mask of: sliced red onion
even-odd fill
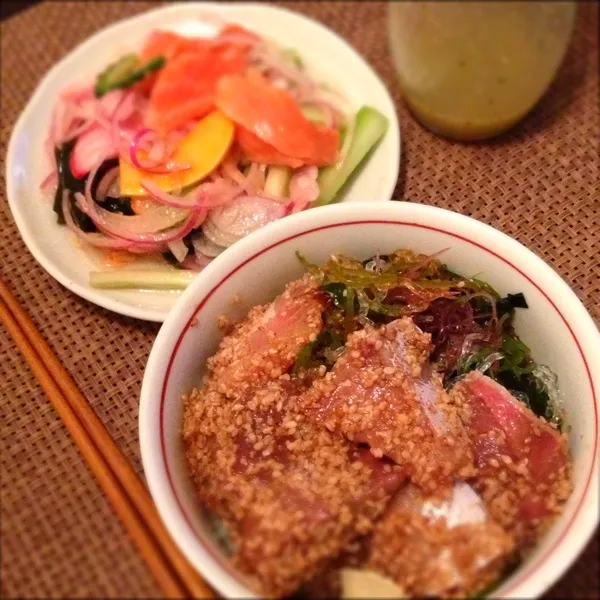
[[[101,202],[109,195],[117,198],[119,194],[115,195],[108,192],[119,190],[117,189],[114,183],[118,183],[119,173],[119,167],[117,166],[108,171],[102,178],[98,184],[96,194],[96,200]]]
[[[135,106],[135,98],[133,93],[129,92],[130,93],[124,93],[121,98],[110,118],[110,132],[114,147],[119,150],[121,146],[122,134],[120,124],[128,119],[132,116]]]
[[[111,136],[106,130],[96,124],[95,126],[86,132],[77,139],[72,153],[70,157],[70,167],[74,176],[80,179],[92,170],[94,165],[99,165],[106,160],[117,157],[117,151],[113,144]]]
[[[188,254],[189,250],[185,243],[181,240],[176,240],[167,244],[169,249],[175,257],[179,263],[182,263]]]
[[[243,186],[246,184],[247,180],[246,176],[241,172],[237,166],[236,162],[230,158],[228,158],[222,163],[221,167],[221,171],[223,174],[223,176],[230,179],[238,185]]]
[[[181,264],[182,268],[194,271],[200,271],[211,262],[212,259],[210,259],[207,257],[199,257],[195,254],[188,254]]]
[[[132,137],[129,147],[129,157],[121,156],[136,168],[152,173],[163,174],[185,171],[190,169],[192,165],[174,163],[167,160],[174,147],[169,149],[169,145],[166,140],[159,138],[153,130],[146,128],[142,128]],[[139,150],[147,150],[147,159],[141,159],[139,155]]]
[[[109,119],[112,119],[118,108],[120,108],[125,100],[126,93],[122,90],[117,89],[109,92],[104,95],[96,101],[98,111]],[[133,103],[129,102],[126,108],[133,113]],[[122,121],[128,117],[124,115],[121,115]]]
[[[226,248],[216,244],[206,237],[202,232],[198,232],[192,236],[192,242],[195,252],[209,258],[214,258],[223,252]]]
[[[205,209],[211,209],[226,205],[233,201],[241,192],[240,188],[223,179],[217,179],[200,185],[192,193],[198,206]]]
[[[196,225],[198,217],[197,212],[183,211],[162,206],[157,209],[149,209],[141,215],[127,216],[109,212],[97,205],[93,200],[89,200],[78,192],[76,198],[81,208],[92,220],[97,227],[105,233],[129,241],[154,244],[161,243],[165,244],[185,237]]]
[[[245,236],[269,223],[285,216],[285,207],[282,203],[259,196],[241,196],[225,206],[211,210],[203,227],[204,234],[214,243],[220,246],[229,246]]]
[[[266,164],[261,173],[261,166],[257,163],[251,163],[250,168],[246,176],[232,159],[227,159],[221,166],[220,170],[223,175],[224,179],[229,180],[234,183],[237,187],[239,194],[245,193],[249,195],[256,195],[259,190],[264,186],[264,175],[266,172]]]
[[[318,170],[317,166],[305,166],[295,171],[291,178],[289,186],[290,192],[290,199],[292,206],[290,212],[293,213],[301,211],[308,207],[312,202],[316,201],[320,193],[319,187],[317,182]]]
[[[275,78],[283,77],[290,85],[302,89],[304,94],[310,93],[315,87],[313,81],[301,70],[282,57],[280,49],[264,43],[254,47],[252,58],[258,65],[260,69],[267,72],[271,71],[275,73]]]
[[[241,238],[222,231],[214,225],[208,218],[202,225],[202,230],[205,236],[213,243],[221,247],[228,247],[232,245]]]
[[[75,126],[70,128],[61,141],[61,143],[65,143],[79,137],[85,133],[89,130],[94,126],[95,122],[94,120],[86,120]]]
[[[190,216],[190,211],[168,207],[161,205],[147,209],[143,214],[131,216],[110,212],[97,205],[94,201],[85,197],[86,205],[81,207],[91,218],[97,210],[104,227],[108,224],[108,229],[115,230],[109,232],[119,237],[124,236],[133,239],[138,235],[153,234],[175,227]]]
[[[73,103],[78,104],[87,100],[93,99],[93,89],[91,85],[87,85],[83,86],[71,86],[65,89],[61,94],[60,99],[68,103]]]
[[[47,175],[44,179],[40,185],[40,189],[45,192],[47,192],[57,186],[58,182],[58,176],[55,170]]]
[[[202,184],[186,196],[181,197],[161,190],[159,186],[148,180],[141,180],[141,187],[154,199],[161,203],[174,208],[193,209],[201,209],[208,210],[232,201],[237,194],[241,193],[237,189],[227,185],[226,181],[218,180]]]
[[[149,180],[142,180],[140,184],[142,188],[146,191],[151,198],[168,207],[191,210],[192,209],[197,208],[197,202],[189,196],[179,196],[166,192],[153,182]]]
[[[300,98],[301,104],[311,104],[319,106],[323,104],[328,105],[343,114],[350,111],[345,110],[348,108],[346,99],[338,92],[322,86],[314,86],[310,92],[303,94]]]
[[[110,237],[100,233],[88,233],[81,230],[75,223],[72,216],[68,190],[63,190],[62,209],[66,225],[82,240],[98,248],[113,249],[143,252],[152,252],[161,250],[159,245],[138,244],[121,239]]]
[[[163,161],[164,157],[164,145],[163,143],[162,151],[158,157],[154,156],[147,161],[140,161],[137,154],[144,144],[145,141],[152,148],[156,147],[157,136],[155,132],[148,128],[143,128],[138,131],[130,142],[129,153],[131,164],[137,168],[142,169],[146,169],[150,167],[155,167]]]

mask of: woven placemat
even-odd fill
[[[568,282],[600,323],[600,201],[597,152],[599,139],[598,94],[598,8],[595,2],[581,5],[576,32],[564,68],[544,100],[521,126],[495,142],[481,145],[464,145],[437,138],[418,125],[401,104],[386,41],[386,15],[384,3],[302,2],[287,5],[320,20],[347,38],[377,70],[392,91],[400,113],[403,135],[403,162],[396,196],[452,209],[480,219],[517,238],[548,261]],[[0,327],[0,421],[2,425],[2,471],[1,572],[3,597],[157,597],[158,589],[20,355]],[[137,470],[141,471],[137,434],[138,396],[143,369],[158,326],[115,315],[74,296],[47,275],[28,253],[16,230],[5,198],[4,157],[12,125],[44,73],[79,42],[113,20],[144,11],[154,3],[130,2],[55,2],[40,5],[1,24],[1,108],[2,180],[0,188],[0,274],[9,284]],[[550,593],[549,597],[598,598],[598,536],[567,575]]]

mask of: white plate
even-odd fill
[[[43,148],[55,102],[62,89],[71,83],[91,80],[108,63],[127,51],[139,49],[146,35],[153,29],[168,29],[191,35],[211,35],[211,27],[200,27],[198,19],[204,12],[218,15],[229,21],[238,22],[281,44],[298,50],[310,68],[318,73],[319,79],[343,91],[353,109],[368,104],[380,110],[390,121],[389,131],[362,171],[345,193],[343,200],[349,202],[369,199],[390,200],[397,180],[400,158],[400,131],[393,102],[385,86],[373,70],[353,48],[334,32],[315,21],[291,11],[264,4],[226,3],[193,3],[189,2],[156,9],[105,28],[77,47],[45,76],[21,115],[12,133],[7,155],[7,187],[9,204],[19,230],[28,248],[41,266],[69,290],[90,301],[118,313],[146,320],[163,322],[180,293],[173,292],[96,290],[88,284],[89,271],[97,268],[85,251],[74,245],[69,230],[57,224],[50,204],[38,188],[49,168]]]

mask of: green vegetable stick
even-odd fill
[[[326,124],[327,122],[326,116],[323,110],[315,106],[308,105],[301,108],[303,114],[305,118],[312,122],[319,124]]]
[[[163,67],[166,61],[165,57],[161,56],[154,57],[141,66],[139,63],[139,58],[137,54],[132,53],[124,56],[118,61],[108,66],[102,73],[98,75],[95,87],[95,93],[96,97],[100,97],[112,90],[119,89],[125,89],[137,82],[145,78],[145,76]]]
[[[343,161],[324,168],[320,170],[318,181],[320,188],[320,195],[314,206],[325,205],[337,199],[338,194],[343,186],[348,182],[349,178],[368,154],[384,135],[388,127],[388,119],[373,107],[363,106],[358,112],[355,118],[354,136],[348,153]]]
[[[122,270],[95,272],[90,272],[90,285],[95,288],[106,289],[141,289],[164,290],[181,290],[186,288],[193,280],[196,275],[196,272],[185,270],[133,270],[123,269]]]
[[[284,166],[270,166],[265,180],[264,190],[265,194],[278,198],[282,198],[287,197],[289,184],[292,174],[292,169]]]

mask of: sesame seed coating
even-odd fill
[[[501,529],[481,507],[482,503],[467,484],[461,483],[446,491],[444,496],[439,490],[437,496],[428,496],[411,484],[399,492],[383,518],[376,524],[372,537],[368,544],[369,554],[365,565],[390,577],[412,597],[466,598],[473,595],[494,583],[513,553],[515,541]],[[464,514],[456,516],[462,510]]]
[[[293,362],[299,350],[320,327],[319,301],[310,301],[311,285],[306,280],[300,285],[295,281],[272,306],[255,308],[222,344],[214,358],[210,360],[202,388],[193,390],[185,401],[183,435],[188,466],[201,502],[212,510],[227,524],[235,551],[232,562],[249,577],[257,590],[268,596],[279,596],[292,592],[314,575],[354,537],[368,533],[405,476],[399,468],[376,459],[367,451],[357,448],[339,436],[308,422],[297,409],[297,399],[307,384],[283,373]],[[284,354],[272,355],[268,351],[272,343]],[[285,324],[285,329],[272,330],[273,321]],[[298,310],[299,302],[306,307],[310,310]]]
[[[467,476],[472,469],[472,455],[468,438],[455,408],[450,402],[438,375],[430,371],[428,360],[430,345],[430,336],[419,329],[410,318],[404,318],[378,328],[368,326],[348,337],[345,351],[336,363],[330,377],[318,379],[300,401],[304,413],[315,423],[343,434],[352,440],[369,444],[375,457],[388,456],[405,469],[412,481],[425,489],[434,490],[440,485],[447,485],[459,472]]]
[[[524,549],[531,546],[550,525],[561,511],[572,489],[571,466],[566,438],[542,418],[537,416],[499,384],[478,372],[472,372],[452,388],[450,395],[470,435],[475,453],[477,473],[474,482],[475,487],[485,500],[490,511],[496,521],[515,536]]]

